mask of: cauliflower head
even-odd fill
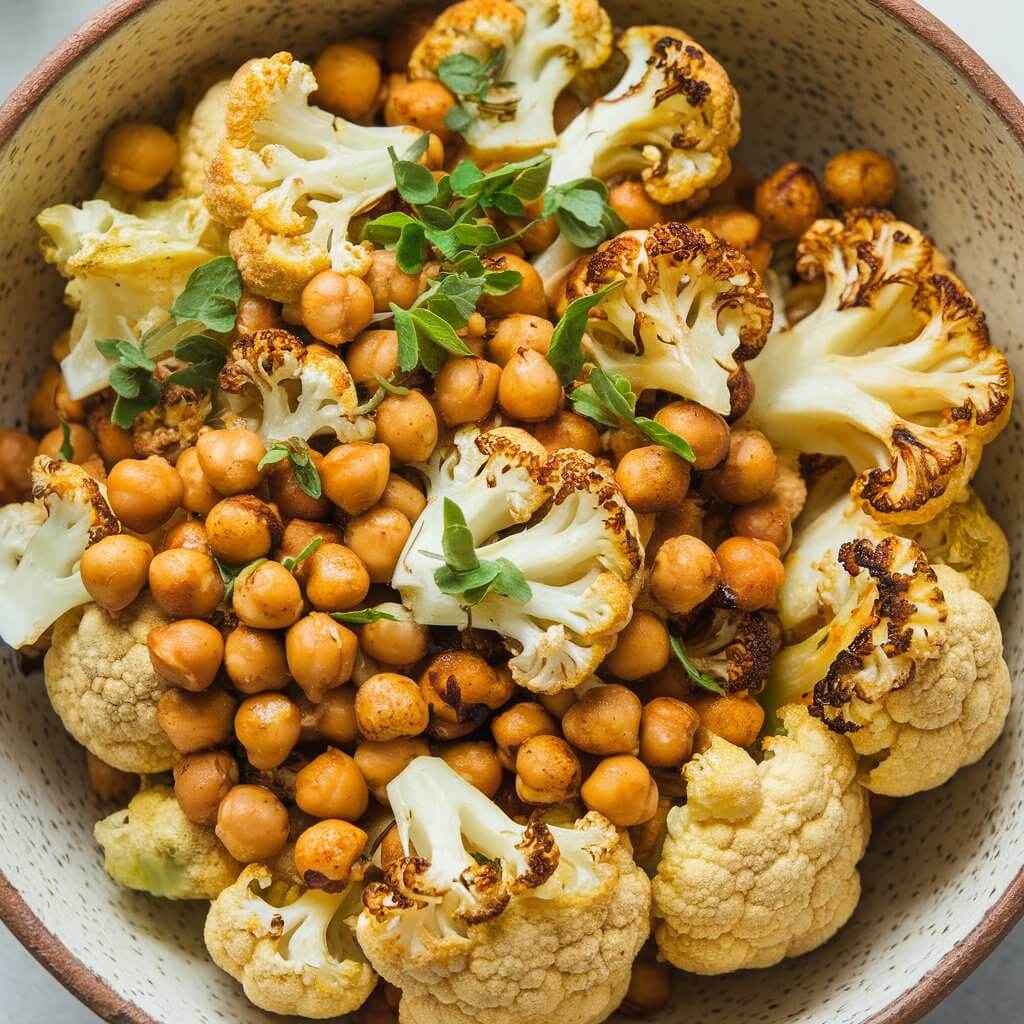
[[[725,692],[731,694],[745,693],[756,694],[762,690],[767,680],[772,659],[779,650],[780,642],[779,630],[767,613],[758,611],[750,613],[732,609],[716,608],[710,611],[706,621],[699,622],[686,631],[685,644],[687,655],[698,671],[718,683]]]
[[[851,917],[861,895],[858,864],[867,847],[871,827],[867,795],[856,780],[856,758],[847,743],[795,705],[782,710],[785,734],[763,740],[765,757],[759,764],[745,751],[716,736],[704,736],[706,747],[684,768],[688,802],[669,811],[667,835],[653,885],[656,940],[662,956],[679,969],[706,975],[773,966],[784,958],[802,955],[826,942]]]
[[[355,884],[336,894],[302,887],[276,877],[267,864],[251,864],[212,902],[204,930],[205,943],[213,962],[242,984],[245,995],[254,1005],[268,1012],[317,1019],[331,1018],[357,1010],[372,993],[378,979],[356,942],[347,921],[358,911],[361,888]]]
[[[292,437],[308,440],[317,435],[333,434],[342,442],[371,439],[374,433],[373,420],[356,413],[358,398],[354,382],[343,360],[334,352],[320,345],[307,345],[285,330],[270,328],[240,337],[232,346],[228,360],[219,377],[220,394],[227,406],[221,416],[227,426],[244,426],[258,433],[266,443]]]
[[[64,299],[75,311],[70,337],[71,350],[60,366],[71,399],[83,399],[108,386],[111,363],[96,349],[96,340],[134,337],[165,319],[178,294],[183,290],[191,273],[199,266],[225,253],[224,233],[214,223],[201,197],[131,203],[131,212],[121,211],[105,200],[90,200],[78,207],[66,204],[43,209],[36,220],[45,233],[42,243],[43,256],[68,280]]]
[[[101,760],[123,771],[150,774],[170,770],[178,756],[157,722],[157,704],[167,685],[154,673],[147,647],[149,630],[170,622],[146,594],[114,617],[92,603],[72,610],[57,621],[45,660],[45,682],[51,703],[71,736]]]
[[[824,294],[816,309],[792,327],[773,336],[751,368],[756,393],[745,423],[761,430],[778,446],[847,458],[857,473],[852,490],[867,512],[888,525],[921,524],[940,514],[960,495],[976,469],[984,447],[1009,420],[1014,380],[1004,357],[990,342],[983,314],[960,282],[945,270],[945,262],[920,232],[883,211],[861,210],[848,213],[844,220],[819,220],[805,234],[797,247],[797,270],[806,281],[824,279]]]
[[[591,677],[632,615],[632,584],[637,582],[643,556],[636,520],[610,474],[584,452],[565,448],[550,455],[532,436],[517,428],[500,428],[483,433],[471,427],[459,432],[450,451],[435,453],[428,468],[428,504],[417,521],[401,555],[392,580],[417,623],[488,630],[500,634],[514,655],[508,663],[516,683],[536,692],[551,693],[575,687]],[[481,559],[507,558],[524,574],[533,594],[524,604],[494,592],[468,608],[457,596],[444,594],[435,583],[436,554],[442,550],[445,497],[461,508]]]
[[[171,787],[158,785],[143,790],[133,797],[126,809],[116,812],[96,823],[94,830],[95,839],[104,851],[104,867],[108,875],[122,886],[159,897],[176,900],[212,900],[234,882],[242,868],[223,848],[212,830],[193,823],[184,815]]]
[[[177,165],[172,172],[170,181],[174,194],[189,196],[202,196],[206,186],[206,169],[215,157],[226,132],[227,107],[231,79],[223,79],[211,85],[192,108],[182,111],[177,120],[176,129],[179,156]]]
[[[554,145],[557,140],[553,114],[556,99],[580,71],[600,68],[612,54],[613,35],[610,17],[595,0],[462,0],[442,12],[412,54],[408,70],[413,78],[435,77],[442,62],[460,52],[487,64],[499,51],[503,57],[495,70],[496,85],[490,89],[484,101],[465,103],[475,117],[463,134],[476,158],[490,162],[523,158]]]
[[[626,376],[635,392],[660,388],[727,415],[733,407],[731,386],[747,360],[755,358],[765,343],[772,321],[772,305],[759,278],[744,255],[704,229],[694,230],[682,223],[670,222],[646,230],[628,231],[614,238],[592,255],[579,260],[566,281],[566,299],[570,302],[616,284],[589,313],[585,346],[588,357],[602,369]]]
[[[107,503],[104,488],[81,467],[40,454],[33,462],[31,474],[34,503],[15,503],[0,508],[0,637],[14,649],[33,644],[65,613],[92,600],[81,579],[80,562],[85,549],[106,535],[120,532],[120,524]]]
[[[368,884],[357,928],[359,942],[380,976],[403,990],[402,1019],[417,1024],[442,1020],[459,1024],[597,1024],[607,1018],[624,996],[634,958],[649,934],[650,882],[634,862],[629,844],[601,815],[591,813],[571,827],[547,826],[538,817],[520,826],[438,758],[418,757],[387,788],[405,856],[387,867],[384,881]]]
[[[372,206],[396,187],[389,148],[401,156],[422,134],[412,127],[369,127],[350,123],[308,103],[317,86],[312,70],[283,52],[272,57],[248,61],[233,77],[228,93],[225,137],[207,172],[206,201],[215,218],[231,229],[230,248],[247,287],[261,295],[283,302],[296,302],[306,282],[326,268],[362,276],[370,269],[370,250],[347,239],[351,218]]]

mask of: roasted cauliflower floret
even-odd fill
[[[320,345],[307,345],[284,329],[263,329],[238,339],[232,346],[227,363],[219,375],[219,384],[226,407],[221,416],[227,426],[244,426],[260,434],[265,442],[293,437],[307,439],[323,434],[333,434],[342,442],[370,439],[375,431],[372,420],[355,413],[358,401],[355,385],[343,360],[334,352]]]
[[[77,207],[67,204],[47,208],[36,218],[45,235],[42,241],[43,255],[68,281],[64,299],[76,312],[72,323],[69,354],[62,362],[62,372],[71,399],[81,399],[107,387],[111,365],[95,346],[97,340],[135,337],[163,320],[194,269],[225,252],[225,240],[200,197],[132,203],[132,212],[123,212],[104,200],[90,200]]]
[[[630,231],[617,236],[591,256],[579,260],[566,281],[567,301],[590,295],[610,285],[616,285],[589,313],[585,350],[592,361],[605,370],[623,374],[637,393],[647,389],[663,389],[727,415],[732,407],[730,384],[741,370],[743,362],[756,356],[764,345],[772,322],[772,304],[747,258],[706,230],[696,230],[672,221],[645,231]]]
[[[770,622],[767,614],[762,612],[749,613],[728,609],[713,609],[705,621],[688,630],[685,640],[686,654],[700,673],[717,682],[726,693],[759,693],[766,683],[772,659],[778,651],[780,644],[779,630]]]
[[[256,1006],[269,1012],[318,1019],[332,1018],[357,1010],[373,991],[377,978],[356,942],[347,922],[359,909],[360,886],[353,884],[337,894],[301,887],[276,878],[265,864],[252,864],[212,902],[203,934],[209,955],[218,966],[242,984],[246,997]]]
[[[283,52],[272,57],[248,61],[235,75],[229,88],[225,137],[207,173],[206,201],[213,215],[232,230],[229,245],[246,285],[257,293],[282,302],[296,301],[305,283],[325,268],[362,276],[370,267],[370,251],[348,240],[349,221],[396,188],[389,147],[400,156],[419,138],[420,131],[406,127],[366,127],[346,121],[308,103],[317,86],[311,69]]]
[[[120,532],[120,524],[109,508],[102,486],[79,466],[41,455],[32,462],[32,503],[9,504],[0,509],[0,637],[15,649],[35,643],[64,613],[91,600],[80,576],[79,565],[85,549],[106,535]]]
[[[949,507],[973,476],[985,444],[999,433],[1010,415],[1014,379],[1002,354],[991,345],[982,312],[921,232],[885,213],[871,210],[848,213],[844,221],[820,220],[802,237],[797,250],[797,270],[805,280],[825,279],[825,289],[819,307],[791,328],[773,336],[751,368],[756,393],[746,421],[781,446],[848,458],[857,474],[852,491],[867,511],[887,525],[925,523]]]
[[[357,928],[358,941],[380,975],[403,990],[402,1019],[417,1024],[444,1020],[448,1024],[597,1024],[607,1018],[625,995],[632,963],[649,932],[650,883],[634,862],[627,839],[598,814],[589,814],[573,827],[548,826],[536,818],[520,826],[438,758],[420,757],[387,786],[405,856],[385,870],[385,880],[367,886]]]
[[[159,897],[176,900],[212,900],[234,882],[242,868],[224,849],[210,828],[205,828],[190,821],[182,811],[172,789],[164,785],[156,785],[142,791],[132,798],[127,808],[116,812],[98,822],[94,829],[95,840],[104,850],[106,872],[118,884]]]
[[[158,405],[136,417],[132,428],[133,446],[139,456],[160,455],[174,462],[182,450],[195,444],[201,429],[212,412],[212,402],[209,391],[186,387],[164,381],[161,385],[161,397]]]
[[[172,172],[170,182],[174,193],[189,196],[202,196],[206,186],[206,169],[215,157],[226,132],[227,105],[231,79],[224,79],[213,84],[199,99],[195,106],[182,111],[177,120],[176,129],[179,156],[177,165]]]
[[[500,634],[514,655],[508,664],[517,683],[534,691],[552,693],[577,686],[592,675],[632,615],[631,585],[643,561],[636,520],[609,473],[582,451],[565,449],[548,456],[543,446],[520,428],[502,428],[484,433],[472,427],[460,431],[450,452],[437,451],[428,468],[429,500],[400,556],[392,582],[418,623],[489,630]],[[458,504],[473,535],[479,559],[509,559],[528,580],[532,595],[523,603],[493,592],[469,607],[459,597],[443,593],[435,583],[436,554],[442,550],[445,497]]]
[[[860,897],[859,863],[869,840],[870,818],[866,794],[856,780],[856,759],[848,744],[809,716],[804,708],[792,705],[781,712],[786,734],[764,739],[765,758],[758,764],[747,752],[714,735],[703,735],[705,749],[684,767],[688,802],[668,813],[668,833],[653,885],[657,941],[661,954],[676,967],[696,974],[715,975],[743,969],[770,967],[785,958],[799,956],[825,943],[850,917]]]
[[[444,10],[412,54],[408,71],[413,78],[436,77],[440,65],[452,55],[464,53],[486,64],[500,51],[504,57],[495,69],[495,83],[482,102],[465,102],[474,119],[463,133],[476,158],[494,161],[526,157],[553,145],[557,141],[553,113],[556,100],[578,72],[600,67],[611,57],[613,36],[610,18],[596,0],[463,0]]]

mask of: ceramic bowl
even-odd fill
[[[607,3],[620,23],[677,21],[715,53],[728,69],[744,100],[741,159],[762,172],[793,158],[820,167],[827,154],[863,144],[889,152],[901,170],[898,211],[933,235],[986,309],[994,338],[1024,379],[1020,295],[1024,280],[1024,108],[986,66],[951,32],[908,0],[732,0],[675,6],[652,2]],[[658,1020],[756,1024],[906,1024],[933,1007],[991,950],[1024,910],[1024,773],[1021,769],[1024,701],[1016,700],[1003,738],[980,765],[962,772],[946,787],[906,802],[878,831],[863,867],[865,894],[853,921],[824,949],[771,970],[715,979],[681,978],[674,1003]],[[347,34],[385,28],[402,10],[395,0],[349,0],[334,4],[281,0],[120,0],[75,33],[34,72],[0,113],[0,424],[23,425],[27,402],[53,337],[68,323],[58,276],[39,259],[34,214],[51,203],[86,198],[97,184],[98,145],[106,127],[122,117],[167,118],[189,77],[212,61],[234,66],[245,58],[287,48],[304,58]],[[204,906],[162,902],[119,889],[105,876],[91,833],[98,812],[86,792],[82,755],[49,709],[40,677],[23,675],[16,657],[6,652],[0,665],[0,917],[57,978],[105,1019],[125,1024],[250,1024],[276,1020],[249,1007],[234,982],[208,962],[200,937]],[[1019,559],[1002,610],[1007,659],[1017,680],[1024,678],[1022,575],[1024,544],[1024,457],[1017,421],[987,453],[979,488],[1010,534]]]

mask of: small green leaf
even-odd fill
[[[523,217],[526,212],[525,206],[522,200],[511,192],[499,191],[487,198],[487,205],[495,207],[502,213],[510,217]]]
[[[387,393],[400,396],[409,394],[412,389],[395,383],[382,377],[379,373],[375,373],[374,378],[382,389],[384,389]]]
[[[436,344],[452,354],[466,356],[472,356],[473,352],[469,349],[450,324],[435,313],[421,307],[408,311],[417,327],[421,331]]]
[[[458,103],[456,103],[447,111],[444,120],[444,124],[447,129],[457,134],[464,134],[474,121],[473,116],[465,107]]]
[[[61,418],[60,422],[62,434],[62,439],[58,454],[60,459],[66,462],[71,462],[73,458],[74,450],[71,438],[71,433],[69,424],[66,419]]]
[[[434,573],[435,584],[442,593],[454,596],[464,596],[469,604],[477,604],[488,593],[500,570],[496,561],[489,561],[481,564],[470,570],[460,572],[447,565],[438,568]]]
[[[351,611],[330,613],[331,617],[341,623],[348,625],[364,625],[379,621],[399,621],[395,615],[374,609],[364,609]]]
[[[691,446],[686,440],[655,421],[646,417],[637,417],[634,421],[635,426],[643,433],[657,444],[667,448],[685,460],[691,463],[695,461],[695,454]]]
[[[627,423],[633,423],[637,397],[633,392],[627,378],[620,374],[607,372],[595,366],[590,374],[588,382],[596,397],[612,415]]]
[[[454,53],[444,59],[437,68],[438,79],[457,96],[473,96],[484,86],[490,86],[491,78],[485,64],[467,53]]]
[[[226,333],[234,328],[237,316],[237,308],[242,292],[242,278],[234,261],[229,255],[214,259],[196,269],[190,276],[184,290],[180,293],[170,311],[177,321],[198,320],[209,330],[219,333]]]
[[[523,275],[518,271],[510,270],[486,273],[484,276],[482,290],[489,295],[505,295],[521,285],[523,281]]]
[[[116,394],[127,399],[134,399],[139,397],[143,383],[148,375],[136,369],[127,368],[119,364],[113,367],[110,372],[109,379],[110,384]]]
[[[391,246],[396,244],[400,237],[402,229],[407,225],[416,223],[415,219],[404,212],[394,211],[373,219],[364,225],[362,233],[362,238],[380,246]]]
[[[570,396],[570,400],[576,413],[602,426],[614,429],[620,425],[618,420],[610,415],[596,398],[589,386],[585,385],[575,388]]]
[[[175,357],[191,365],[175,372],[168,378],[169,382],[185,387],[200,389],[211,389],[216,385],[220,371],[226,363],[228,354],[224,346],[210,338],[203,336],[192,336],[179,343],[174,350]]]
[[[472,161],[462,159],[449,176],[449,183],[454,193],[461,196],[468,196],[473,188],[484,179],[483,173]]]
[[[423,206],[418,209],[419,216],[422,222],[429,227],[438,230],[447,230],[453,227],[455,221],[451,214],[446,210],[438,206],[429,205]]]
[[[138,395],[131,397],[118,395],[111,412],[111,419],[114,424],[125,429],[130,429],[138,416],[157,405],[161,397],[161,390],[159,385],[152,377],[140,378],[140,387]]]
[[[282,564],[288,571],[293,572],[297,566],[314,554],[315,552],[324,542],[323,538],[318,536],[311,540],[303,550],[297,555],[293,557],[287,557],[283,559]]]
[[[557,324],[548,349],[547,360],[556,371],[563,386],[567,385],[577,378],[582,370],[584,359],[581,342],[588,322],[590,311],[602,301],[612,289],[620,286],[621,282],[616,282],[590,295],[580,297],[570,303]]]
[[[156,367],[155,362],[137,345],[130,341],[119,339],[96,340],[97,349],[107,358],[115,360],[122,366],[129,369],[139,369],[152,373]]]
[[[532,591],[524,575],[512,562],[505,558],[499,558],[494,562],[499,568],[499,572],[493,584],[494,591],[520,603],[527,603],[532,597]]]
[[[430,136],[429,132],[423,131],[418,137],[416,141],[409,146],[402,156],[403,161],[416,162],[420,161],[427,151],[429,147]]]
[[[456,225],[452,230],[455,239],[461,247],[475,249],[500,244],[503,240],[494,227],[488,224],[475,224],[466,223]]]
[[[670,644],[672,651],[683,667],[691,681],[703,689],[719,695],[724,695],[725,691],[719,683],[700,672],[689,658],[681,639],[674,635],[670,634]]]
[[[529,202],[539,198],[544,192],[550,175],[551,165],[551,155],[543,154],[539,156],[512,166],[518,168],[509,187],[509,191],[522,201]]]
[[[392,302],[389,307],[394,317],[398,343],[398,367],[401,372],[406,373],[410,372],[418,365],[420,358],[417,326],[410,312],[402,309]]]
[[[261,470],[271,465],[276,464],[288,458],[290,454],[288,447],[282,443],[278,442],[274,442],[263,457],[258,464],[257,469]]]
[[[425,258],[426,238],[427,229],[418,221],[410,221],[401,228],[396,244],[395,251],[397,266],[405,273],[415,275],[421,272]]]
[[[438,374],[447,362],[448,356],[444,348],[437,344],[426,334],[419,333],[419,353],[420,363],[426,371],[432,375]]]
[[[413,205],[430,204],[435,200],[438,190],[436,181],[431,171],[421,164],[398,158],[390,146],[388,152],[391,158],[396,185],[399,193],[405,201]]]
[[[426,239],[434,248],[438,250],[445,259],[453,259],[458,253],[461,246],[455,234],[455,229],[440,230],[428,227],[423,227],[423,234]]]
[[[315,500],[319,500],[322,495],[322,482],[318,470],[309,457],[307,453],[298,453],[292,452],[289,456],[290,464],[298,486],[306,495]]]
[[[473,538],[460,507],[446,496],[443,507],[444,527],[442,539],[442,546],[447,566],[457,573],[465,573],[478,567],[479,561],[475,553],[475,546]]]
[[[220,574],[225,591],[223,601],[224,605],[229,605],[232,599],[233,592],[237,585],[249,575],[260,565],[267,561],[266,557],[261,557],[241,566],[231,566],[214,559],[216,565]]]

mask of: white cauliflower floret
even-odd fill
[[[759,764],[745,751],[714,735],[703,736],[705,749],[686,765],[687,803],[668,812],[668,832],[653,886],[657,941],[661,955],[681,970],[708,975],[772,966],[787,957],[799,956],[825,943],[851,916],[861,896],[858,864],[867,846],[871,827],[867,796],[856,780],[856,758],[843,738],[829,732],[797,705],[784,709],[785,735],[764,739],[765,757]]]
[[[245,995],[254,1005],[269,1012],[318,1019],[333,1018],[359,1009],[374,989],[377,978],[356,942],[347,922],[359,909],[360,886],[354,884],[337,893],[302,888],[274,878],[272,871],[264,864],[252,864],[212,902],[203,934],[209,954],[216,964],[242,984]]]
[[[520,826],[440,759],[419,757],[386,787],[406,856],[388,865],[384,881],[367,886],[357,928],[358,940],[379,975],[403,990],[402,1019],[418,1024],[442,1020],[450,1024],[599,1024],[613,1011],[625,993],[634,959],[649,932],[650,883],[634,862],[627,839],[598,814],[590,814],[570,828],[547,825],[538,818]]]
[[[232,346],[228,360],[218,379],[226,409],[221,417],[228,426],[244,426],[258,433],[265,443],[295,437],[306,440],[329,432],[344,442],[372,439],[374,431],[373,420],[355,413],[358,401],[355,385],[343,360],[334,352],[319,345],[307,345],[289,332],[278,329],[263,329],[238,339]]]
[[[170,180],[174,193],[190,196],[202,196],[206,186],[206,169],[215,157],[226,132],[226,118],[230,79],[224,79],[211,85],[194,106],[181,112],[177,120],[176,131],[179,155],[178,162],[172,173]]]
[[[67,302],[75,311],[70,338],[71,351],[61,366],[70,398],[82,399],[108,386],[111,364],[96,348],[97,340],[135,337],[164,319],[195,268],[225,253],[223,233],[212,220],[201,197],[132,203],[132,212],[123,212],[104,200],[90,200],[77,207],[67,204],[48,208],[36,220],[47,236],[42,241],[43,256],[70,280],[64,293]]]
[[[600,368],[626,376],[635,392],[660,388],[727,415],[732,409],[731,386],[746,360],[754,358],[764,345],[772,320],[772,304],[746,257],[704,229],[696,230],[672,221],[649,230],[624,232],[575,265],[566,283],[567,302],[592,294],[611,285],[617,285],[589,313],[584,351]]]
[[[450,453],[436,453],[429,467],[429,500],[402,552],[392,580],[418,623],[490,630],[500,634],[515,654],[508,663],[517,683],[536,692],[552,693],[575,687],[592,675],[632,615],[631,584],[642,562],[637,523],[611,476],[582,451],[566,449],[550,455],[532,436],[517,428],[502,428],[481,434],[475,427],[461,430]],[[434,581],[435,555],[442,550],[445,497],[460,506],[482,560],[508,559],[522,572],[533,594],[524,604],[494,592],[468,608],[458,596],[443,594]]]
[[[857,474],[852,491],[867,511],[884,523],[900,525],[925,523],[946,509],[960,494],[977,468],[984,445],[998,434],[1009,418],[1014,381],[1003,355],[990,343],[983,315],[959,281],[943,269],[945,263],[919,231],[881,211],[853,211],[843,221],[819,220],[805,233],[797,249],[797,270],[806,281],[824,277],[824,295],[816,309],[789,329],[772,336],[759,358],[750,365],[756,393],[745,423],[761,430],[777,445],[849,459]]]
[[[463,133],[476,158],[492,162],[527,157],[555,144],[554,107],[558,97],[580,71],[601,67],[612,54],[612,30],[610,18],[595,0],[462,0],[442,12],[414,51],[408,67],[411,78],[436,77],[439,66],[451,55],[465,53],[485,64],[500,51],[504,57],[495,69],[495,83],[482,102],[464,101],[473,119]]]
[[[15,649],[35,643],[65,612],[92,600],[81,579],[79,564],[86,548],[108,534],[120,532],[120,525],[108,506],[102,486],[79,466],[38,455],[32,465],[32,491],[35,503],[12,504],[0,509],[0,637]]]
[[[206,199],[213,216],[232,229],[229,245],[246,285],[257,293],[282,302],[296,301],[304,285],[317,273],[326,269],[363,276],[370,267],[370,250],[347,239],[350,221],[396,188],[389,147],[400,157],[420,137],[420,130],[407,127],[366,127],[346,121],[308,103],[317,86],[312,70],[283,52],[269,58],[249,61],[233,77],[229,91],[225,138],[208,171]]]

